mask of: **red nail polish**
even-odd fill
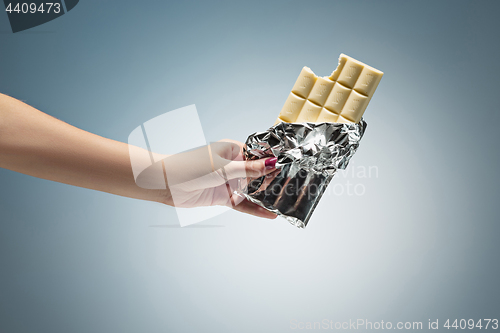
[[[273,158],[268,159],[265,161],[265,165],[266,169],[274,169],[277,162],[277,157],[273,157]]]

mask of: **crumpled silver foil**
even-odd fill
[[[323,123],[280,123],[263,132],[254,133],[247,138],[243,156],[248,160],[252,160],[274,156],[278,158],[276,166],[279,171],[274,173],[270,178],[265,176],[240,182],[237,193],[251,201],[284,218],[297,227],[302,228],[306,226],[329,183],[338,169],[345,169],[358,147],[367,125],[363,119],[357,124]]]

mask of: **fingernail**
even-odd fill
[[[273,158],[268,159],[265,161],[265,165],[266,169],[274,169],[277,161],[277,157],[273,157]]]

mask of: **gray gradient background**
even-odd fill
[[[424,321],[451,318],[499,318],[499,179],[498,82],[499,74],[499,2],[467,1],[330,1],[238,2],[96,1],[84,0],[69,13],[56,20],[22,33],[12,34],[5,14],[0,14],[0,90],[69,123],[100,135],[125,142],[133,128],[161,113],[195,103],[208,140],[228,138],[244,141],[248,134],[271,126],[302,66],[307,65],[320,75],[330,74],[342,52],[384,71],[385,75],[367,111],[368,131],[350,167],[378,166],[379,178],[336,178],[333,183],[362,183],[366,189],[365,196],[329,195],[323,199],[306,230],[298,230],[283,220],[266,221],[232,211],[190,228],[177,228],[175,209],[42,180],[0,169],[0,332],[289,332],[291,320],[304,321],[366,319],[373,321]]]

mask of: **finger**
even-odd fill
[[[210,148],[214,157],[219,156],[225,159],[230,160],[243,160],[243,155],[242,155],[244,144],[240,142],[232,140],[226,139],[220,141],[211,143]]]
[[[232,194],[231,198],[233,206],[238,204],[246,198],[237,192],[239,190],[244,190],[248,195],[248,189],[249,183],[255,179],[253,178],[240,178],[236,179],[228,180],[227,185],[228,183]],[[280,169],[276,169],[276,170],[266,175],[264,180],[259,187],[259,191],[265,191],[266,189],[278,175],[281,171]]]
[[[271,158],[262,159],[250,161],[233,161],[229,163],[225,166],[225,169],[228,179],[243,178],[248,178],[246,177],[255,178],[260,177],[270,173],[276,170],[276,166],[277,158],[272,156]]]
[[[237,205],[233,207],[232,208],[240,212],[252,215],[263,218],[272,219],[276,219],[277,215],[251,202],[246,199],[242,201]]]

